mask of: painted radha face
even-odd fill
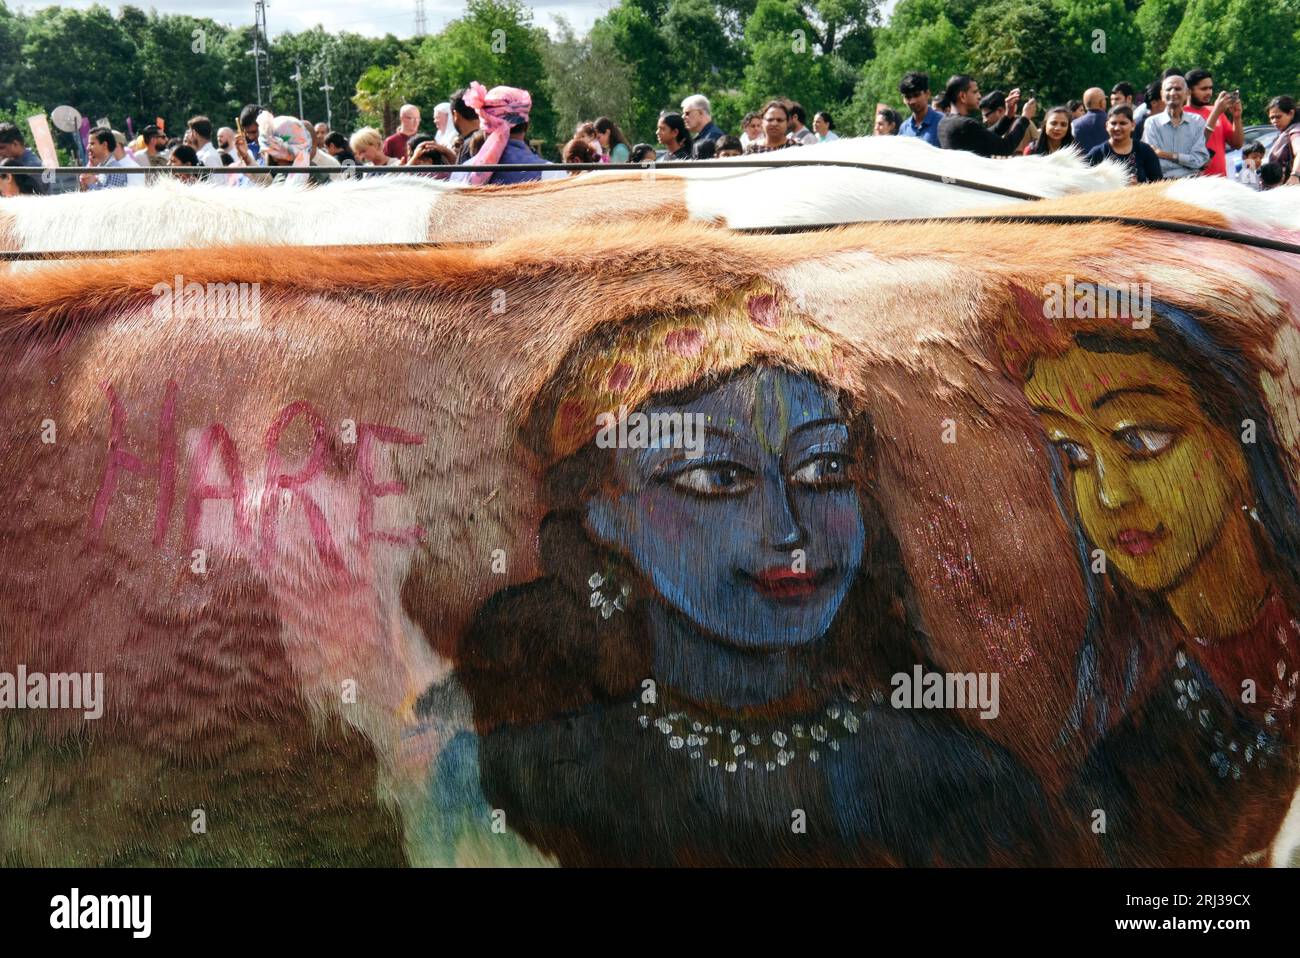
[[[1227,522],[1247,503],[1248,469],[1238,441],[1207,420],[1187,380],[1177,368],[1149,354],[1095,353],[1076,346],[1061,357],[1039,360],[1025,391],[1049,438],[1060,451],[1070,475],[1077,509],[1088,539],[1124,577],[1140,589],[1161,592],[1176,586],[1217,543]]]
[[[629,556],[640,574],[652,583],[663,600],[701,630],[735,647],[774,650],[802,645],[825,635],[857,573],[863,557],[864,523],[853,472],[847,424],[836,400],[810,378],[786,371],[763,368],[731,380],[683,407],[646,406],[640,411],[704,416],[702,454],[692,459],[684,448],[619,449],[615,455],[618,490],[593,498],[587,505],[587,526],[599,540]]]

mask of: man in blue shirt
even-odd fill
[[[928,74],[913,71],[905,74],[899,84],[899,91],[911,114],[899,126],[898,135],[923,139],[933,146],[939,147],[938,129],[943,114],[930,106],[930,86]]]
[[[43,165],[39,157],[27,147],[21,130],[13,123],[0,123],[0,159],[11,158],[17,161],[21,166],[39,167]],[[49,191],[49,183],[44,180],[41,174],[32,174],[31,178],[39,193],[46,195]]]
[[[113,156],[118,144],[111,130],[103,127],[98,127],[90,131],[88,150],[93,166],[107,169],[123,167],[124,163]],[[128,186],[127,175],[120,173],[86,173],[81,175],[80,182],[83,190],[96,190],[108,188],[119,188]]]
[[[1074,140],[1079,149],[1085,154],[1109,139],[1106,129],[1107,117],[1105,92],[1100,88],[1093,87],[1085,91],[1083,101],[1086,112],[1072,122],[1072,132]]]

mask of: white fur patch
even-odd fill
[[[907,137],[860,137],[754,156],[779,168],[757,172],[712,168],[708,160],[687,171],[659,171],[655,174],[687,177],[687,205],[691,218],[720,221],[734,228],[925,217],[1025,202],[999,194],[896,174],[847,168],[790,166],[802,160],[844,160],[925,172],[1046,197],[1056,197],[1122,188],[1128,179],[1119,165],[1108,163],[1092,168],[1074,151],[1061,151],[1053,155],[990,159],[965,152],[938,149],[921,140]]]
[[[1254,227],[1300,230],[1300,189],[1291,187],[1279,188],[1264,192],[1258,191],[1224,177],[1190,177],[1171,182],[1165,193],[1171,199],[1219,213],[1228,218],[1236,228],[1248,232]]]
[[[204,183],[186,184],[164,179],[149,187],[14,198],[2,204],[20,249],[32,251],[137,249],[207,246],[240,243],[301,245],[427,241],[431,211],[442,195],[455,187],[425,177],[392,175],[333,182],[326,187],[311,189],[295,181],[262,187],[240,188]]]

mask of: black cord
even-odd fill
[[[878,220],[762,227],[727,227],[734,232],[761,235],[783,235],[840,229],[865,225],[877,226],[952,223],[996,223],[1026,225],[1068,225],[1115,224],[1209,238],[1254,247],[1300,255],[1300,244],[1267,238],[1241,232],[1196,224],[1122,216],[1077,214],[1033,215],[1002,214]],[[0,261],[33,261],[90,258],[107,258],[169,252],[195,252],[195,248],[158,248],[141,250],[31,251],[0,251]],[[320,249],[393,252],[489,245],[495,240],[445,242],[431,241],[379,244],[344,244],[268,245],[267,249]],[[222,249],[218,246],[198,249]]]

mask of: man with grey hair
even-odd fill
[[[722,130],[712,122],[710,101],[704,95],[698,94],[686,97],[682,102],[681,107],[683,120],[692,137],[694,143],[697,147],[703,141],[716,140],[724,135]]]
[[[408,103],[401,107],[399,113],[399,129],[383,141],[382,151],[386,156],[401,161],[406,159],[407,153],[407,141],[419,131],[421,119],[421,113],[418,107]]]
[[[1152,147],[1160,161],[1163,175],[1165,179],[1180,178],[1198,175],[1209,159],[1205,130],[1205,119],[1184,109],[1188,101],[1188,88],[1183,76],[1173,75],[1165,78],[1162,84],[1162,98],[1165,104],[1164,112],[1147,116],[1143,132],[1143,141]]]

